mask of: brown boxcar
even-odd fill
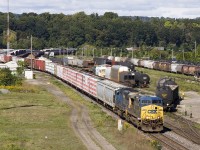
[[[138,62],[138,66],[143,67],[144,65],[144,64],[142,59],[141,58]]]
[[[153,69],[158,70],[159,70],[159,62],[157,61],[156,60],[153,64]]]
[[[83,62],[83,66],[82,64],[83,68],[92,68],[94,65],[94,61],[92,60],[84,60]]]
[[[159,66],[160,68],[160,70],[170,72],[171,70],[171,64],[167,62],[161,62]]]
[[[192,65],[190,65],[188,70],[188,74],[193,75],[194,75],[194,74],[196,70],[196,66]]]
[[[176,68],[177,72],[178,73],[182,73],[183,64],[178,64]]]
[[[182,69],[182,73],[188,75],[189,73],[189,65],[183,65]]]
[[[25,62],[30,69],[31,67],[31,58],[28,58],[28,57],[24,59]],[[32,59],[32,68],[35,69],[35,59]]]

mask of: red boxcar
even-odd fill
[[[7,62],[12,61],[12,56],[10,55],[4,55],[4,62]]]
[[[35,62],[35,67],[34,68],[38,70],[45,71],[45,61],[44,60],[40,60],[36,59]]]

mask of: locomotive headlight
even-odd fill
[[[167,106],[169,106],[169,104],[167,102]]]
[[[158,119],[160,119],[159,115],[157,118]]]

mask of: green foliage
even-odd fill
[[[16,41],[17,37],[16,36],[16,32],[12,30],[11,29],[8,37],[7,35],[7,31],[3,31],[3,44],[6,44],[8,40],[10,43],[14,43]]]
[[[10,14],[10,19],[12,23],[10,26],[11,32],[10,36],[11,48],[21,48],[25,49],[30,48],[30,35],[33,35],[33,49],[41,49],[51,47],[80,47],[85,44],[91,45],[97,49],[106,48],[108,49],[103,52],[106,54],[110,54],[110,49],[115,47],[122,48],[135,46],[140,48],[142,51],[134,53],[136,56],[141,57],[152,55],[152,58],[159,58],[153,50],[151,55],[149,52],[148,47],[155,47],[162,46],[167,50],[173,50],[178,53],[184,49],[185,52],[190,52],[194,50],[194,41],[197,41],[197,47],[200,42],[200,19],[184,19],[162,18],[132,17],[121,17],[117,14],[113,12],[107,12],[101,16],[97,14],[86,15],[85,12],[79,12],[72,15],[57,14],[41,13],[43,14],[29,13],[25,13],[18,15]],[[0,13],[0,48],[6,48],[6,32],[7,26],[6,17],[6,13]],[[165,53],[161,53],[161,59],[169,58]],[[126,51],[122,54],[126,57]],[[196,58],[197,62],[200,58]],[[116,50],[117,54],[120,53]],[[98,56],[100,53],[98,50]],[[199,49],[198,52],[200,56]]]
[[[3,68],[1,69],[0,70],[0,85],[8,86],[11,85],[16,85],[21,84],[22,79],[17,77],[18,76],[12,75],[11,71],[7,68]]]
[[[153,147],[157,150],[161,150],[162,148],[162,147],[158,141],[154,140],[151,141],[151,146]]]
[[[25,62],[23,61],[18,61],[17,63],[19,67],[17,68],[17,72],[18,76],[21,76],[24,72],[25,67],[27,67]]]

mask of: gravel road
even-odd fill
[[[195,122],[200,123],[200,108],[199,110],[200,106],[200,96],[197,92],[191,91],[187,91],[189,92],[185,92],[185,96],[184,100],[183,100],[179,103],[181,104],[177,106],[178,112],[179,113],[185,114],[185,111],[187,111],[187,115],[185,117],[183,114],[183,118],[184,116],[185,118]],[[192,114],[192,117],[189,115]]]
[[[71,116],[70,118],[72,127],[74,131],[78,138],[82,139],[81,140],[87,148],[87,149],[92,150],[102,150],[100,149],[107,150],[115,150],[115,149],[99,132],[94,128],[90,118],[88,114],[87,107],[82,104],[78,103],[80,104],[75,103],[70,99],[57,87],[49,83],[48,79],[48,75],[47,75],[43,73],[37,72],[37,76],[36,74],[37,79],[30,80],[26,80],[27,83],[37,85],[44,87],[47,91],[51,93],[59,100],[66,102],[72,109]]]

